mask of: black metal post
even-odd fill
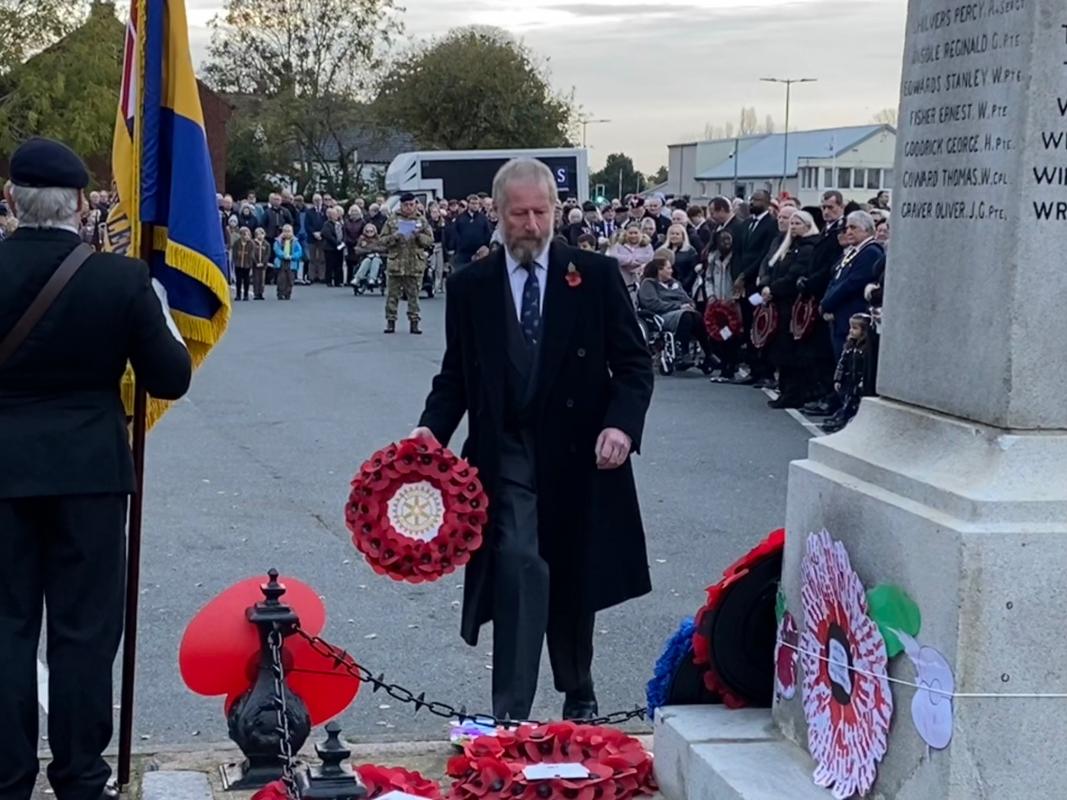
[[[293,609],[281,601],[286,589],[278,580],[278,571],[272,568],[268,573],[268,582],[260,586],[265,599],[246,610],[246,618],[259,628],[261,647],[256,680],[251,689],[234,703],[228,715],[229,736],[238,746],[246,758],[243,762],[222,765],[220,769],[223,785],[227,790],[246,789],[260,787],[281,777],[283,766],[280,757],[281,733],[278,726],[278,699],[275,695],[272,653],[269,642],[272,632],[278,630],[284,638],[295,632],[300,620]],[[306,705],[283,682],[281,689],[284,695],[292,753],[298,752],[310,735],[311,725]]]
[[[304,800],[363,800],[367,794],[357,775],[346,764],[352,753],[340,738],[341,728],[337,722],[330,722],[326,726],[327,739],[323,743],[316,745],[316,752],[322,762],[322,766],[313,767],[300,775],[299,780],[300,797]]]

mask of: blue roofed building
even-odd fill
[[[776,195],[783,191],[798,198],[803,205],[815,205],[824,191],[834,189],[840,190],[847,200],[867,201],[880,190],[892,190],[896,139],[896,130],[890,125],[868,125],[805,131],[758,135],[669,146],[669,193],[702,199],[716,196],[747,197],[756,189],[765,189]]]

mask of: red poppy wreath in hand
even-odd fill
[[[433,581],[467,563],[471,554],[482,545],[484,528],[487,522],[488,501],[476,469],[441,445],[420,439],[408,439],[378,451],[361,468],[352,481],[352,489],[346,509],[346,521],[356,547],[374,570],[395,580],[416,583]]]
[[[465,746],[463,755],[455,757],[448,763],[447,774],[454,779],[449,800],[627,800],[638,795],[652,795],[657,791],[652,772],[652,757],[635,738],[610,728],[578,725],[572,722],[560,722],[537,726],[523,726],[515,730],[475,739]],[[580,779],[554,778],[541,780],[527,779],[524,773],[525,767],[540,763],[580,763],[589,771],[589,777]]]

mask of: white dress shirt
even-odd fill
[[[522,300],[526,282],[529,274],[526,268],[519,263],[508,250],[505,250],[506,265],[517,318],[521,325],[521,318]],[[549,247],[547,243],[545,247],[536,257],[535,262],[536,274],[538,279],[540,295],[539,302],[542,317],[544,312],[544,301],[547,282],[547,269],[549,258]]]

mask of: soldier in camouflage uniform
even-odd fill
[[[378,240],[387,250],[387,271],[386,334],[395,334],[399,303],[402,291],[407,297],[411,334],[421,334],[420,325],[419,295],[426,266],[427,253],[434,247],[433,232],[427,220],[417,209],[414,195],[407,193],[401,196],[399,213],[392,216],[384,225]],[[403,228],[410,228],[405,234]]]

